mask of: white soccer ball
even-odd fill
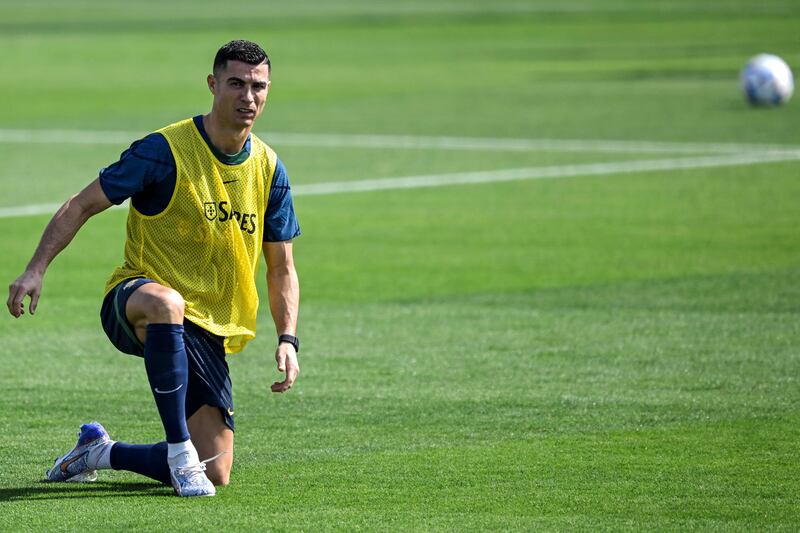
[[[789,67],[780,57],[769,54],[759,54],[751,59],[742,70],[740,77],[743,93],[751,105],[780,105],[786,103],[792,96],[794,89],[794,82],[792,73]]]

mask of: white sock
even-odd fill
[[[86,460],[88,467],[95,469],[111,469],[110,458],[111,449],[116,441],[108,441],[108,442],[95,446],[89,450]]]
[[[197,452],[190,439],[180,443],[168,443],[168,463],[171,468],[192,464],[199,463],[199,457]]]

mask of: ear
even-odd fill
[[[208,87],[211,93],[215,95],[216,95],[216,78],[212,75],[214,74],[209,74],[207,77],[207,81]]]

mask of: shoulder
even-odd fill
[[[289,241],[301,234],[295,213],[289,180],[283,163],[276,158],[275,170],[271,183],[267,208],[265,214],[264,242],[276,242]]]
[[[197,130],[191,117],[174,123],[159,129],[154,133],[161,136],[164,140],[165,146],[174,153],[181,152],[187,147],[192,146],[196,146],[198,142],[202,143],[202,138],[197,135]]]
[[[268,203],[268,210],[281,209],[293,203],[290,184],[288,175],[284,166],[280,159],[277,159],[273,175],[270,184]]]
[[[267,177],[271,177],[275,174],[277,166],[279,162],[278,157],[275,151],[255,134],[251,132],[251,153],[260,159],[261,163],[264,168]]]
[[[154,132],[149,134],[141,139],[134,142],[129,149],[131,154],[136,157],[154,160],[161,162],[172,160],[172,155],[169,143],[162,133],[158,132]]]
[[[282,161],[276,156],[273,175],[272,184],[273,189],[277,187],[289,188],[289,181],[287,172],[285,167]]]
[[[168,137],[170,135],[183,130],[192,129],[194,122],[194,118],[187,118],[160,128],[154,133],[159,133],[164,135]]]
[[[163,183],[174,183],[175,167],[174,157],[164,137],[156,132],[134,142],[121,155],[119,160],[100,171],[99,176],[100,184],[109,200],[117,205],[126,199],[143,191],[152,185]]]
[[[101,174],[121,166],[125,168],[156,165],[161,165],[174,166],[174,159],[168,143],[164,136],[157,132],[155,132],[135,141],[121,154],[118,162],[102,170]]]

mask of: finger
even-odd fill
[[[289,389],[293,385],[295,380],[299,373],[299,368],[296,363],[294,364],[290,364],[287,372],[287,376],[286,380]]]
[[[23,299],[24,295],[23,294],[19,294],[16,300],[11,304],[14,308],[15,312],[15,316],[18,317],[24,314],[24,303]]]
[[[16,292],[15,297],[15,302],[19,315],[24,314],[24,310],[25,306],[24,299],[27,294],[27,292],[24,287],[19,287]]]
[[[280,372],[284,372],[286,368],[286,353],[281,350],[277,350],[276,355],[277,367]]]
[[[22,303],[23,289],[20,286],[14,287],[13,293],[10,294],[8,303],[11,314],[18,318],[23,312],[23,305]]]
[[[40,294],[40,290],[34,290],[31,294],[31,300],[29,306],[29,310],[32,316],[35,312],[37,307]]]
[[[274,382],[271,388],[273,392],[284,392],[292,388],[295,380],[299,372],[299,368],[296,364],[292,364],[290,360],[287,369],[287,376],[285,380],[281,382]]]
[[[276,393],[280,393],[284,392],[290,388],[287,385],[286,381],[282,381],[284,382],[276,382],[272,384],[271,388],[272,392]]]
[[[12,283],[9,287],[9,295],[7,301],[7,307],[10,313],[13,314],[13,304],[16,292],[16,287],[14,283]]]

